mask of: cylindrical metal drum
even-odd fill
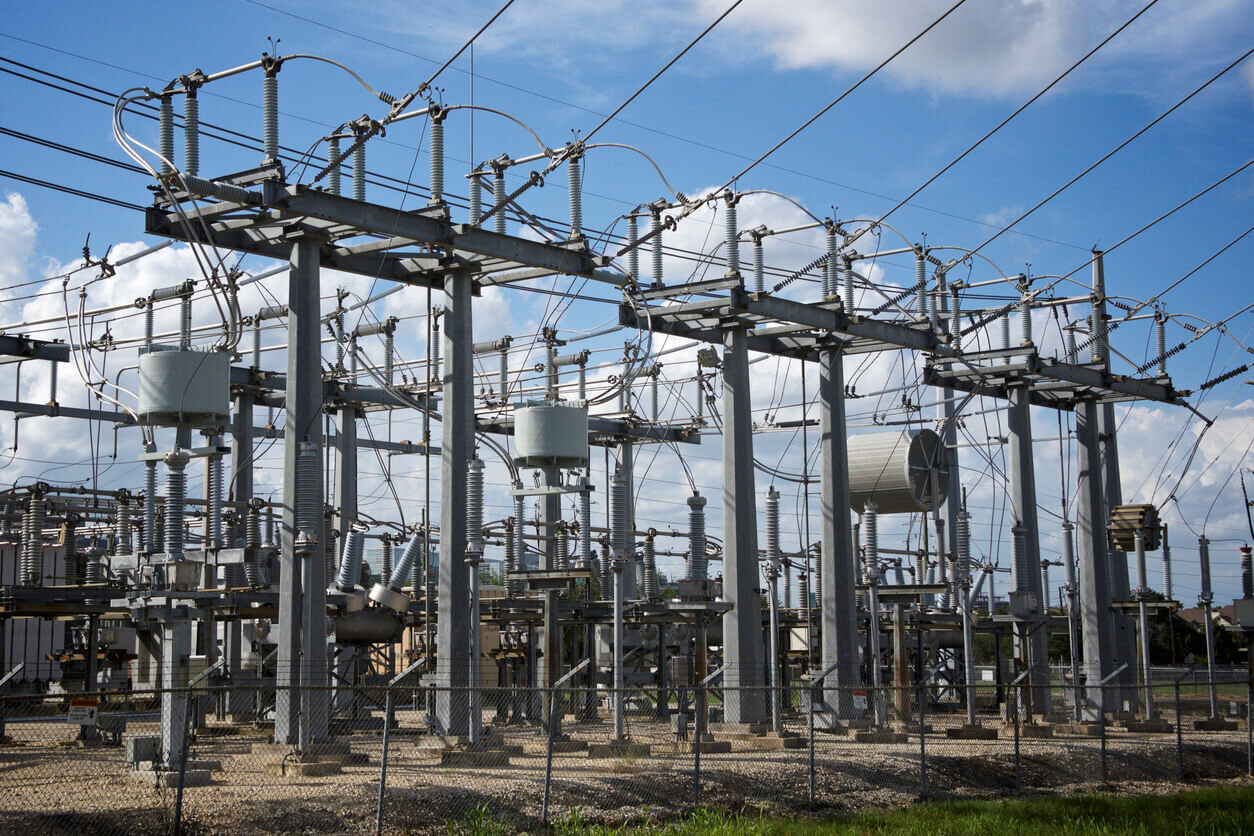
[[[948,484],[948,458],[944,453],[943,442],[935,432],[925,429],[914,431],[888,432],[848,436],[848,457],[851,507],[860,514],[868,500],[874,500],[879,514],[909,513],[932,510],[934,501],[938,503],[945,501]]]

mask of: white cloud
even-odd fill
[[[17,193],[9,192],[0,204],[0,284],[7,285],[18,283],[25,279],[27,266],[33,254],[38,227],[31,215],[24,197]]]

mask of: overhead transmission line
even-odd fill
[[[879,217],[878,222],[883,222],[979,147],[1025,110],[1046,94],[1155,5],[1160,0],[1151,0],[1147,4],[1039,91],[933,175]]]
[[[0,169],[0,177],[4,177],[75,196],[89,199],[122,208],[143,212],[146,210],[142,206],[118,199],[95,193],[11,171]]]
[[[751,162],[737,174],[711,193],[717,194],[730,186],[816,121],[860,87],[877,73],[943,21],[967,1],[959,0],[930,24],[858,80],[819,111],[765,152]],[[638,247],[658,234],[665,227],[659,226],[640,237],[637,241],[626,246],[619,250],[617,255],[621,256]],[[685,218],[692,214],[705,201],[698,201],[687,205],[681,213],[680,218]]]

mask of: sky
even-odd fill
[[[263,52],[316,54],[339,61],[393,96],[414,90],[499,8],[496,1],[434,4],[226,0],[218,5],[132,3],[125,10],[80,1],[6,17],[0,33],[0,314],[7,331],[67,339],[62,315],[92,271],[74,275],[63,301],[60,274],[81,264],[83,246],[115,259],[153,245],[137,210],[35,185],[32,178],[131,205],[149,204],[151,179],[100,160],[127,160],[112,136],[112,102],[123,89],[163,85],[199,67],[208,73],[253,61]],[[847,220],[882,216],[1144,7],[1144,2],[1081,3],[1076,0],[970,0],[734,185],[739,190],[772,190],[741,200],[739,226],[780,229],[826,216]],[[595,135],[643,150],[676,190],[692,197],[721,186],[900,48],[953,4],[927,1],[770,3],[746,0]],[[888,219],[893,230],[856,242],[863,253],[923,242],[975,248],[1235,61],[1254,43],[1254,15],[1239,0],[1159,0],[1091,58]],[[529,126],[550,149],[587,134],[728,8],[725,0],[601,2],[519,0],[434,82],[437,100],[501,111]],[[1108,248],[1252,159],[1254,59],[1240,63],[1082,179],[983,248],[969,270],[972,283],[1018,274],[1087,277],[1091,248]],[[1124,500],[1156,502],[1171,525],[1176,598],[1191,605],[1197,596],[1196,537],[1211,538],[1217,599],[1239,595],[1237,546],[1250,537],[1238,479],[1254,441],[1254,394],[1247,371],[1190,399],[1213,427],[1178,406],[1119,407]],[[1177,389],[1190,389],[1248,361],[1254,341],[1247,261],[1254,252],[1254,234],[1234,244],[1160,299],[1169,314],[1168,346],[1190,341],[1167,365]],[[1247,232],[1254,205],[1254,175],[1247,169],[1105,256],[1108,291],[1124,304],[1153,297]],[[0,421],[0,483],[33,478],[138,485],[134,431],[101,426],[90,439],[68,419],[26,419],[15,442],[13,423]],[[613,288],[558,278],[486,293],[475,301],[475,339],[515,336],[517,368],[540,359],[529,339],[546,323],[570,338],[617,322]],[[345,121],[387,109],[337,67],[292,60],[280,74],[280,143],[303,152]],[[637,451],[639,523],[683,530],[689,486],[679,456],[710,503],[711,530],[720,529],[720,443],[710,431],[701,445]],[[800,363],[763,359],[752,366],[758,457],[794,474],[813,467],[816,435],[769,428],[814,407],[814,368],[804,383]],[[589,151],[583,171],[584,225],[597,247],[597,230],[624,234],[624,212],[672,194],[645,156],[609,146]],[[428,129],[423,118],[397,124],[368,145],[368,167],[395,188],[371,185],[367,198],[411,210],[426,204]],[[1067,441],[1072,416],[1033,410],[1043,553],[1057,555],[1060,515],[1074,513],[1074,465]],[[445,127],[449,193],[463,197],[471,164],[539,148],[520,125],[485,109],[452,113]],[[960,450],[977,555],[1008,567],[1009,512],[1002,479],[1003,449],[997,445]],[[932,405],[936,394],[917,388],[918,361],[888,354],[847,372],[860,397],[849,402],[851,434],[903,416],[901,398]],[[380,520],[416,521],[426,473],[417,457],[381,458],[361,453],[363,511]],[[198,274],[190,250],[175,245],[86,286],[85,308],[120,305]],[[720,212],[703,208],[667,236],[666,283],[721,275],[722,269],[678,250],[720,255]],[[260,134],[260,76],[253,72],[210,85],[201,95],[201,119],[254,138]],[[656,339],[663,366],[663,417],[682,422],[694,414],[694,348]],[[426,294],[409,288],[354,316],[404,316],[397,349],[408,359],[425,357]],[[818,490],[782,484],[786,550],[817,539]],[[822,232],[812,230],[769,240],[766,262],[786,275],[822,253]],[[1115,370],[1126,374],[1154,355],[1152,329],[1140,321],[1117,330]],[[205,137],[201,173],[222,174],[258,165],[257,151]],[[561,168],[521,201],[540,218],[566,218],[566,176]],[[1004,416],[978,398],[969,404],[962,443],[983,444],[1004,434]],[[633,333],[617,332],[579,343],[595,351],[591,381],[605,381]],[[47,401],[47,369],[27,366],[19,382],[5,369],[0,386],[29,400]],[[914,280],[911,257],[875,258],[868,278],[902,288]],[[502,466],[489,461],[489,519],[511,514]],[[327,274],[323,279],[324,311],[341,285],[360,298],[381,289],[367,279]],[[241,296],[245,313],[282,297],[283,276],[250,286]],[[89,336],[135,337],[140,317],[94,319]],[[400,414],[370,426],[395,438],[420,438],[420,419]],[[1059,321],[1038,313],[1033,331],[1046,353],[1061,348]],[[133,138],[156,148],[156,123],[132,111],[122,121]],[[62,402],[77,405],[87,394],[68,368],[61,376]],[[98,358],[109,377],[135,360],[132,349]],[[891,536],[917,539],[917,520],[892,520]],[[277,456],[262,459],[262,485],[278,485]],[[783,293],[815,300],[815,283],[802,280]],[[197,325],[212,325],[217,311],[205,301],[195,308]],[[995,305],[1011,298],[996,284],[977,303]],[[597,450],[592,477],[603,488],[606,464]],[[240,268],[257,273],[275,264],[249,257]],[[98,447],[109,461],[93,470],[84,463]],[[1150,585],[1162,588],[1157,556],[1151,556]],[[157,329],[174,327],[174,311],[162,309]],[[511,189],[537,165],[511,169]],[[648,387],[639,389],[637,412],[649,411]],[[1063,283],[1060,295],[1085,295],[1079,284]],[[553,289],[604,301],[562,300]],[[979,333],[974,344],[996,344],[998,334]],[[89,160],[48,143],[99,155]],[[511,220],[510,231],[540,236]],[[1222,329],[1195,333],[1231,316]]]

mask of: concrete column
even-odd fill
[[[634,497],[635,493],[634,474],[634,443],[630,440],[623,440],[618,447],[619,474],[626,486],[627,494],[627,531],[632,532],[636,531]],[[635,539],[633,534],[629,534],[627,540],[629,547],[623,555],[628,564],[622,579],[624,600],[636,600],[642,596],[642,592],[637,589],[636,576],[634,569]]]
[[[824,684],[830,687],[826,701],[843,719],[854,716],[849,689],[860,685],[859,644],[856,603],[857,561],[852,539],[844,393],[843,356],[841,346],[828,346],[820,350],[821,504],[822,508],[820,570],[821,668],[838,665]]]
[[[1100,691],[1095,687],[1114,667],[1113,638],[1111,628],[1111,606],[1104,492],[1100,447],[1097,436],[1097,421],[1098,405],[1091,399],[1080,403],[1076,410],[1076,438],[1079,449],[1079,464],[1077,478],[1079,497],[1077,506],[1078,528],[1078,577],[1081,595],[1081,619],[1084,671],[1086,686],[1084,713],[1085,719],[1098,719],[1105,708]]]
[[[747,337],[744,329],[730,328],[724,331],[723,375],[723,485],[724,515],[723,596],[734,608],[723,616],[723,634],[725,673],[724,717],[727,723],[763,722],[767,719],[761,602],[758,586],[758,549],[756,525],[751,398],[749,383]]]
[[[252,394],[240,394],[235,398],[230,477],[228,477],[228,495],[236,502],[245,506],[254,496],[253,462],[253,432],[254,402]],[[242,669],[242,622],[238,618],[225,622],[226,640],[226,672],[233,686],[248,682],[249,678]],[[227,711],[232,715],[245,715],[251,713],[254,693],[248,690],[232,687],[228,697]],[[246,529],[245,510],[239,510],[238,535],[233,539],[238,541]],[[245,570],[241,566],[237,576],[243,576]],[[239,542],[230,542],[231,547],[239,547]]]
[[[1046,713],[1050,708],[1046,615],[1044,611],[1044,591],[1041,572],[1040,541],[1036,496],[1029,391],[1026,385],[1009,386],[1008,435],[1010,498],[1015,521],[1023,528],[1023,551],[1024,565],[1012,564],[1012,588],[1017,592],[1030,594],[1035,599],[1035,614],[1027,627],[1027,657],[1029,665],[1038,666],[1028,678],[1034,687],[1031,691],[1032,708],[1035,713]]]
[[[319,243],[308,236],[293,243],[289,276],[288,305],[289,309],[284,442],[284,470],[276,692],[275,742],[301,746],[325,740],[327,722],[326,691],[292,691],[302,685],[323,686],[327,683],[325,632],[325,575],[322,525],[315,526],[317,539],[309,555],[296,557],[297,460],[302,442],[321,448],[323,438],[321,416],[322,397],[320,340]],[[319,455],[314,487],[321,497],[323,473]]]
[[[191,647],[191,625],[187,620],[171,621],[162,622],[160,629],[161,655],[160,666],[160,687],[164,692],[161,699],[161,766],[165,769],[177,769],[185,749],[185,728],[187,720],[188,702],[184,690],[187,684],[188,664]]]
[[[453,270],[445,274],[443,401],[441,449],[442,453],[438,590],[438,614],[436,683],[439,689],[461,689],[453,691],[437,690],[435,720],[446,735],[467,735],[469,730],[468,671],[469,632],[471,628],[465,603],[468,599],[468,578],[465,566],[466,524],[464,509],[468,463],[473,456],[474,437],[472,316],[471,305],[472,277],[464,271]]]
[[[357,420],[359,416],[358,409],[344,403],[338,410],[338,432],[335,450],[335,480],[333,492],[334,503],[336,507],[335,524],[337,550],[342,548],[358,515]]]

